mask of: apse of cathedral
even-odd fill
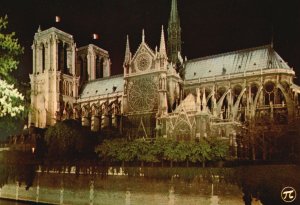
[[[286,125],[292,123],[300,117],[300,87],[294,84],[295,72],[279,55],[274,49],[273,44],[188,60],[182,57],[181,44],[182,46],[180,22],[176,0],[172,0],[171,9],[166,38],[164,28],[161,28],[160,45],[154,49],[148,44],[145,31],[141,31],[141,38],[139,48],[132,54],[128,35],[126,42],[122,75],[111,76],[111,63],[108,51],[91,44],[83,47],[77,47],[72,35],[53,27],[43,31],[39,29],[35,35],[32,47],[33,53],[33,71],[30,77],[32,93],[31,98],[31,104],[33,111],[29,117],[30,123],[42,128],[53,125],[58,121],[69,119],[81,120],[82,125],[90,127],[95,132],[108,128],[116,128],[125,136],[132,138],[142,137],[147,138],[163,137],[181,140],[189,140],[212,136],[219,136],[225,139],[233,146],[238,146],[239,140],[247,133],[256,131],[262,133],[271,127],[278,131],[284,130]]]

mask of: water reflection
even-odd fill
[[[127,190],[126,193],[125,201],[125,205],[130,205],[131,203],[131,199],[130,201],[131,194],[129,190]]]
[[[90,182],[90,198],[89,196],[90,203],[88,204],[93,205],[94,199],[94,182],[92,179]]]
[[[174,205],[175,203],[175,201],[174,188],[172,185],[169,191],[169,198],[168,205]]]
[[[299,166],[293,165],[280,165],[258,166],[215,169],[217,168],[160,168],[156,167],[152,168],[127,168],[123,169],[110,167],[102,170],[108,170],[105,175],[101,170],[99,173],[85,174],[80,171],[78,175],[66,173],[38,172],[37,174],[35,165],[9,164],[0,163],[0,181],[3,186],[0,190],[0,197],[5,197],[13,199],[29,200],[33,202],[45,202],[61,204],[87,204],[94,205],[98,204],[145,205],[172,205],[185,204],[218,205],[225,204],[236,205],[241,204],[250,205],[267,205],[282,204],[280,193],[284,186],[291,186],[300,191],[300,170]],[[292,204],[298,204],[300,199],[296,199]],[[51,170],[51,167],[44,170]],[[4,204],[1,200],[0,204]]]
[[[219,197],[216,195],[214,195],[214,185],[213,182],[211,186],[212,192],[210,202],[211,202],[210,205],[219,205]]]

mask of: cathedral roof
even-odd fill
[[[123,90],[124,79],[123,78],[123,74],[121,75],[117,75],[99,79],[87,82],[84,86],[81,93],[80,94],[80,98],[85,98],[103,95],[119,92],[122,92]],[[115,86],[115,91],[114,89]]]
[[[288,65],[277,53],[272,47],[271,45],[266,45],[264,46],[258,47],[225,53],[191,60],[187,61],[185,65],[186,73],[185,78],[186,80],[209,77],[240,73],[258,70],[271,69],[291,69]]]

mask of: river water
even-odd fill
[[[0,196],[12,199],[26,200],[34,202],[46,202],[52,204],[65,204],[114,205],[207,205],[241,205],[248,204],[257,205],[261,204],[268,205],[286,204],[281,200],[280,192],[286,186],[291,186],[300,191],[300,167],[292,165],[276,166],[268,166],[248,167],[238,168],[238,171],[219,170],[219,175],[214,175],[213,178],[208,177],[203,173],[213,173],[214,169],[183,168],[175,171],[179,173],[170,178],[163,175],[175,170],[165,168],[157,172],[158,168],[150,169],[153,171],[144,172],[145,176],[130,174],[122,175],[117,171],[113,171],[111,175],[106,176],[86,174],[74,175],[76,174],[42,173],[37,173],[24,180],[31,185],[26,187],[25,183],[17,183],[11,180],[0,189]],[[7,201],[0,201],[0,204],[13,204],[22,205],[25,203],[18,203]],[[298,198],[290,205],[299,204]],[[24,173],[19,178],[25,177]],[[152,175],[156,170],[156,176]],[[32,183],[28,180],[32,178]]]
[[[235,185],[220,183],[213,184],[206,182],[186,182],[179,180],[166,181],[156,180],[151,180],[140,178],[129,178],[121,176],[111,176],[104,179],[96,178],[91,179],[87,176],[76,177],[74,176],[64,176],[64,183],[62,186],[61,176],[56,175],[44,175],[39,177],[39,187],[35,184],[27,190],[23,186],[19,186],[15,184],[7,184],[2,189],[2,196],[26,200],[54,203],[57,204],[74,204],[125,205],[178,205],[176,204],[215,205],[221,204],[236,205],[243,204],[242,197],[242,193],[239,188]]]
[[[33,203],[29,202],[27,203],[23,202],[19,202],[6,200],[1,200],[0,198],[0,205],[28,205]]]

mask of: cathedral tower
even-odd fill
[[[170,16],[168,26],[168,50],[168,57],[169,61],[175,64],[178,62],[178,52],[182,53],[181,52],[181,43],[182,45],[181,36],[181,32],[180,21],[178,13],[177,4],[177,0],[172,0]]]
[[[29,124],[33,123],[37,127],[43,128],[54,124],[58,120],[71,117],[72,110],[72,106],[78,96],[78,89],[79,79],[75,74],[75,66],[76,46],[74,42],[73,36],[53,27],[43,31],[39,28],[35,34],[32,47],[33,53],[33,72],[30,76],[31,90],[32,90],[31,97],[31,106],[33,109],[29,117]]]

